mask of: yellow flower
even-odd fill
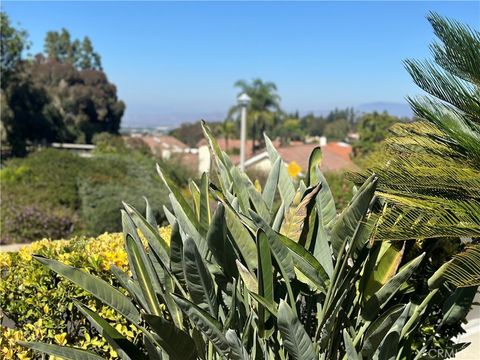
[[[54,336],[55,341],[60,345],[65,345],[67,342],[66,338],[67,334],[67,333],[63,332],[65,333],[58,334]]]
[[[45,304],[43,308],[44,313],[47,314],[48,314],[49,310],[49,308],[48,304]]]
[[[7,268],[11,266],[11,257],[9,253],[5,252],[0,252],[0,268]]]
[[[288,172],[291,177],[297,177],[301,171],[302,170],[298,163],[295,161],[291,161],[288,165]]]

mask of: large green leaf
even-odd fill
[[[327,231],[324,226],[324,223],[322,219],[323,213],[318,210],[319,204],[319,195],[316,199],[317,203],[317,210],[316,235],[314,239],[313,248],[313,252],[314,256],[319,262],[322,266],[327,274],[331,278],[334,272],[332,252],[330,246],[329,235]],[[322,187],[323,190],[323,184]]]
[[[257,269],[258,264],[256,254],[256,247],[255,242],[251,234],[234,212],[231,208],[225,208],[225,217],[228,229],[237,248],[242,256],[244,262],[251,272]]]
[[[169,247],[166,241],[161,237],[158,229],[150,224],[136,209],[129,205],[123,202],[126,211],[127,211],[136,227],[140,230],[149,244],[166,266],[169,262]]]
[[[376,360],[395,360],[397,356],[399,348],[400,339],[400,335],[403,327],[409,314],[411,303],[409,303],[395,322],[381,342],[378,348],[371,359]]]
[[[471,309],[474,298],[478,288],[476,285],[472,287],[464,288],[457,288],[452,295],[447,298],[443,307],[443,313],[444,315],[441,322],[441,325],[449,325],[454,324],[464,319],[465,317]]]
[[[281,235],[277,233],[259,216],[254,212],[250,210],[250,215],[252,219],[260,229],[262,229],[266,236],[273,254],[278,263],[282,266],[288,276],[289,279],[293,279],[295,277],[294,266],[292,255],[288,248],[285,246],[280,238]],[[284,280],[288,281],[287,279]]]
[[[388,302],[395,294],[399,290],[403,283],[407,281],[420,264],[426,254],[423,253],[405,265],[400,269],[398,273],[394,276],[373,295],[366,303],[362,311],[362,317],[367,320],[371,320],[375,318],[378,313]]]
[[[191,238],[187,238],[184,244],[184,251],[183,255],[184,263],[184,274],[192,301],[202,309],[209,312],[214,317],[216,317],[218,313],[218,306],[214,282],[206,265],[197,248],[195,241]]]
[[[246,212],[250,207],[249,195],[248,190],[248,183],[250,180],[244,175],[246,174],[241,173],[238,167],[235,167],[230,170],[233,180],[233,188],[236,195],[239,201],[240,207],[242,210],[242,212]]]
[[[274,301],[273,278],[272,262],[270,249],[267,238],[264,232],[260,229],[257,233],[257,245],[258,267],[257,273],[258,283],[258,289],[259,295],[266,299],[266,301],[273,303]],[[259,303],[258,315],[259,331],[259,335],[263,338],[267,318],[268,318],[263,305]]]
[[[107,305],[109,305],[135,324],[140,324],[140,315],[137,309],[129,298],[104,280],[70,266],[65,265],[58,261],[50,259],[48,259],[38,255],[34,255],[33,257],[51,270],[68,279],[90,293],[95,297]]]
[[[211,224],[208,230],[207,237],[207,241],[209,249],[215,260],[223,269],[226,275],[230,278],[235,277],[238,273],[235,264],[236,254],[233,246],[227,236],[225,217],[225,208],[223,204],[219,203],[214,213]]]
[[[129,275],[113,264],[110,265],[110,270],[115,277],[123,288],[127,290],[130,296],[138,302],[141,307],[146,309],[148,307],[145,298],[144,298],[140,288],[138,282],[134,281]]]
[[[230,346],[231,350],[229,358],[233,359],[234,360],[249,360],[249,357],[247,352],[241,341],[234,330],[230,329],[229,328],[226,332],[225,336]]]
[[[334,198],[327,181],[323,174],[317,166],[315,171],[317,182],[321,184],[321,187],[319,193],[316,198],[317,204],[317,212],[321,212],[321,219],[323,227],[326,231],[330,232],[334,225],[337,213]]]
[[[404,243],[394,242],[383,242],[381,245],[380,253],[374,269],[371,271],[362,294],[362,296],[366,301],[389,280],[396,274],[402,258],[405,246]]]
[[[208,248],[207,244],[205,240],[202,236],[200,232],[200,226],[196,220],[195,221],[186,214],[183,208],[174,195],[170,193],[169,197],[176,219],[181,229],[189,236],[195,240],[200,251],[203,256],[206,256]],[[197,222],[197,224],[194,223]]]
[[[121,359],[126,360],[131,360],[142,359],[146,360],[147,358],[143,352],[133,343],[126,338],[113,327],[104,319],[98,315],[98,314],[79,302],[74,300],[74,304],[78,309],[87,319],[90,323],[101,336],[105,338],[110,345],[118,354]]]
[[[183,267],[183,241],[181,236],[179,226],[176,220],[172,226],[170,249],[170,269],[173,275],[178,279],[182,281],[184,280]]]
[[[321,181],[320,180],[317,175],[317,169],[320,165],[322,160],[322,155],[321,148],[317,145],[312,151],[309,158],[309,162],[307,176],[306,175],[307,186],[312,186],[317,184]]]
[[[346,329],[343,329],[343,337],[345,345],[347,358],[349,360],[361,360],[360,356],[357,352],[354,345],[352,340]]]
[[[60,346],[58,345],[41,343],[37,342],[32,342],[18,341],[17,343],[22,346],[44,353],[51,355],[60,357],[66,360],[103,360],[103,358],[91,352],[77,348]]]
[[[211,214],[209,200],[209,179],[207,174],[203,173],[201,178],[200,189],[200,225],[202,230],[205,235],[208,229],[211,219]]]
[[[166,320],[162,317],[149,314],[144,314],[143,317],[158,337],[158,341],[161,346],[168,354],[171,360],[192,360],[197,358],[197,355],[194,341],[189,334],[176,327],[173,323]]]
[[[366,358],[371,358],[386,335],[401,314],[405,308],[405,305],[397,305],[393,306],[375,320],[368,328],[365,333],[363,346],[361,351],[362,355]]]
[[[376,187],[377,177],[372,175],[362,186],[356,196],[355,195],[348,207],[343,211],[337,220],[332,230],[331,243],[334,255],[338,256],[341,249],[347,243],[351,241],[365,216],[369,208],[370,203],[374,195]]]
[[[147,266],[151,264],[147,258],[146,262],[142,255],[141,250],[135,240],[128,233],[125,240],[126,251],[129,256],[129,263],[131,268],[134,269],[137,279],[149,309],[153,313],[157,315],[161,314],[162,310],[155,291],[153,283],[155,280],[153,275],[152,277],[153,270],[148,271]],[[159,290],[160,286],[158,286]]]
[[[178,305],[182,310],[195,325],[198,330],[202,332],[213,344],[219,353],[224,356],[227,357],[230,351],[230,346],[222,331],[222,325],[208,313],[204,311],[193,303],[188,300],[175,295],[172,295]]]
[[[278,185],[280,173],[280,169],[283,164],[282,160],[278,157],[273,163],[272,168],[267,178],[263,192],[263,196],[265,203],[272,213],[273,207],[276,191]]]
[[[282,165],[280,168],[280,171],[278,184],[278,188],[281,198],[285,205],[285,208],[289,208],[292,201],[295,196],[295,188],[290,177],[286,168]],[[272,143],[270,139],[265,135],[264,136],[267,150],[270,160],[274,164],[276,160],[280,157]]]
[[[280,235],[279,238],[282,242],[291,252],[294,266],[304,274],[314,285],[320,291],[326,292],[329,282],[329,277],[328,275],[318,260],[303,247],[285,236]]]
[[[248,291],[255,293],[258,293],[258,289],[259,285],[258,286],[258,281],[254,275],[248,271],[248,269],[238,260],[236,260],[236,264],[238,269],[239,274]]]
[[[296,315],[286,302],[281,301],[279,306],[277,324],[283,340],[283,344],[293,360],[318,360],[318,354],[316,354],[314,347],[309,335],[307,333]]]

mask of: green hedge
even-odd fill
[[[106,358],[117,358],[116,354],[82,316],[78,314],[71,299],[77,299],[87,304],[109,320],[117,329],[131,340],[136,340],[137,330],[110,308],[103,305],[71,282],[55,275],[38,262],[32,259],[31,255],[36,254],[55,259],[97,275],[117,286],[109,270],[111,262],[126,272],[128,268],[127,256],[124,247],[122,234],[116,233],[110,234],[106,233],[95,238],[75,238],[71,240],[41,240],[26,246],[16,253],[0,253],[0,306],[5,316],[16,324],[16,329],[0,328],[0,358],[11,359],[27,359],[41,357],[15,344],[15,340],[39,341],[58,344],[66,344],[92,350]],[[160,233],[164,239],[170,239],[170,228],[160,228]]]
[[[2,184],[0,212],[0,243],[24,243],[34,241],[44,237],[53,238],[67,238],[73,235],[97,235],[106,231],[112,232],[121,230],[119,211],[122,201],[128,201],[141,210],[145,207],[142,201],[143,196],[148,197],[155,208],[160,209],[156,214],[158,223],[162,223],[165,219],[161,205],[168,202],[166,191],[155,170],[155,163],[160,161],[136,151],[130,151],[121,153],[97,153],[93,158],[83,158],[69,152],[53,149],[46,149],[34,153],[26,158],[10,160],[0,172],[0,180]],[[192,174],[177,164],[161,162],[162,166],[175,183],[181,186],[186,185],[188,177]]]

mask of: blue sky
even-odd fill
[[[66,27],[74,37],[89,36],[102,58],[104,68],[110,80],[117,85],[120,98],[128,104],[124,124],[146,121],[161,123],[193,119],[202,116],[209,118],[221,117],[235,100],[237,90],[232,86],[236,80],[257,77],[276,82],[285,110],[316,111],[380,101],[391,102],[404,102],[405,97],[419,92],[403,69],[402,60],[408,57],[424,58],[429,56],[428,45],[433,39],[433,33],[424,16],[431,10],[462,21],[478,29],[480,22],[480,2],[207,2],[4,2],[2,6],[14,23],[18,23],[29,32],[33,45],[32,52],[42,51],[45,32]]]

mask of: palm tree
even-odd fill
[[[254,149],[255,151],[255,140],[258,138],[261,142],[263,138],[262,134],[270,127],[275,124],[275,114],[281,112],[280,103],[280,98],[277,92],[277,86],[272,82],[265,82],[259,78],[255,78],[250,83],[244,80],[240,80],[235,83],[234,86],[240,89],[239,95],[242,93],[246,93],[251,99],[248,108],[248,125],[251,129]],[[241,107],[238,104],[230,108],[228,115],[229,118],[239,115]]]
[[[430,95],[408,99],[419,121],[412,123],[400,123],[392,128],[393,135],[384,142],[382,151],[387,160],[368,169],[379,175],[378,196],[383,199],[384,205],[380,213],[376,239],[401,240],[416,238],[463,237],[474,239],[465,252],[458,255],[445,266],[445,277],[457,286],[467,286],[480,285],[480,191],[480,32],[431,12],[428,18],[439,41],[430,46],[435,61],[406,60],[405,65],[415,83]],[[359,182],[369,174],[356,177]]]

